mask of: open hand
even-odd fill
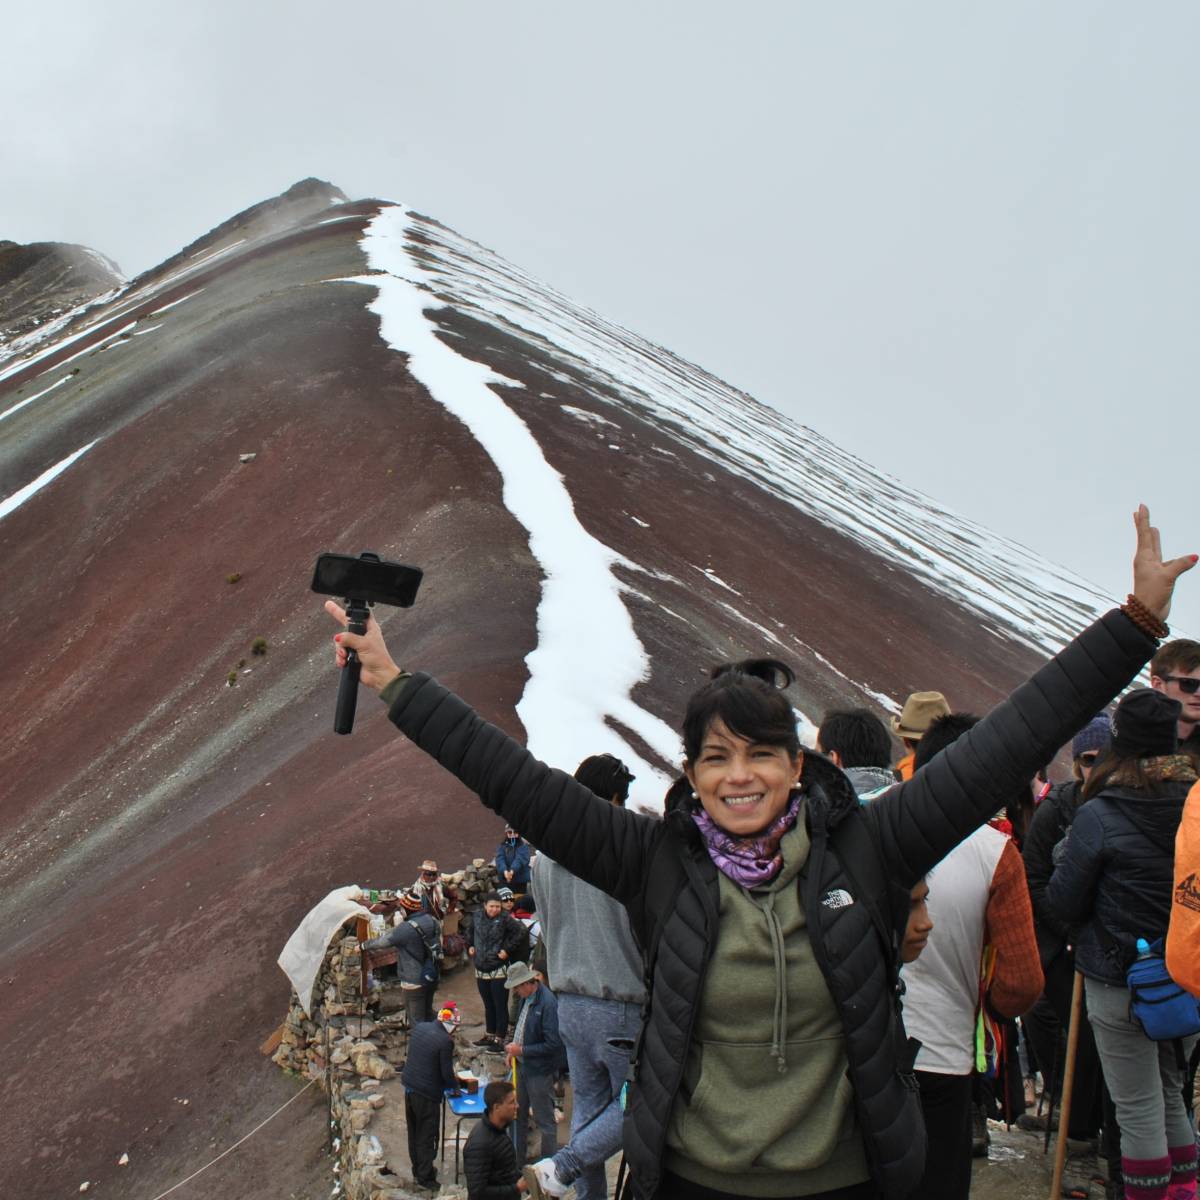
[[[342,668],[347,664],[347,650],[353,650],[357,653],[361,666],[360,683],[378,692],[400,674],[400,669],[392,659],[383,638],[380,628],[373,615],[368,617],[367,634],[360,635],[344,632],[335,635],[337,667]],[[333,600],[327,600],[324,605],[325,610],[344,627],[349,624],[345,610]]]
[[[1179,576],[1196,565],[1197,556],[1193,554],[1163,561],[1159,530],[1150,524],[1150,512],[1143,503],[1134,514],[1137,542],[1133,565],[1133,595],[1139,600],[1159,619],[1165,621],[1170,609],[1174,587]]]

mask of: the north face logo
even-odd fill
[[[821,904],[825,907],[836,909],[850,906],[854,903],[854,899],[849,892],[843,889],[837,889],[827,893],[821,900]]]
[[[1198,886],[1196,873],[1193,873],[1179,883],[1174,894],[1175,903],[1194,911],[1200,912],[1200,886]]]

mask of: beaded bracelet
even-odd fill
[[[1153,614],[1150,609],[1133,594],[1129,594],[1126,603],[1121,606],[1121,611],[1140,629],[1150,637],[1160,640],[1169,636],[1170,631],[1168,625]]]

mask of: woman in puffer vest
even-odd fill
[[[913,1053],[896,1013],[896,960],[910,889],[1138,673],[1162,637],[1175,581],[1196,559],[1164,561],[1146,509],[1140,509],[1131,601],[1094,623],[985,719],[913,778],[864,808],[839,770],[817,754],[802,753],[785,685],[791,673],[770,664],[721,671],[690,700],[683,723],[684,769],[692,794],[660,820],[607,804],[560,770],[550,769],[427,675],[401,672],[372,620],[365,635],[337,634],[337,664],[353,649],[360,658],[362,683],[380,691],[393,723],[555,861],[624,904],[646,958],[649,996],[641,1038],[633,1056],[623,1141],[635,1193],[641,1197],[789,1197],[906,1200],[923,1172],[924,1135],[911,1072]],[[542,1162],[531,1169],[535,1186],[554,1196],[565,1190]],[[345,613],[331,601],[326,609],[344,625]],[[901,898],[881,916],[883,894]]]
[[[1185,1065],[1197,1038],[1184,1038],[1181,1044],[1151,1041],[1131,1014],[1126,973],[1136,958],[1139,938],[1151,945],[1167,934],[1172,899],[1174,848],[1186,796],[1197,779],[1192,759],[1176,753],[1180,703],[1148,688],[1125,695],[1113,715],[1111,745],[1094,766],[1085,785],[1080,806],[1046,890],[1045,903],[1058,918],[1075,930],[1075,966],[1084,977],[1088,1016],[1121,1133],[1121,1156],[1126,1200],[1195,1200],[1197,1160],[1195,1130],[1181,1098]]]

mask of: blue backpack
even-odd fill
[[[1200,1032],[1200,1001],[1177,984],[1167,970],[1163,954],[1163,942],[1161,938],[1151,945],[1139,941],[1140,955],[1129,968],[1126,977],[1131,997],[1130,1013],[1141,1025],[1148,1038],[1155,1041],[1168,1041],[1185,1038]]]

